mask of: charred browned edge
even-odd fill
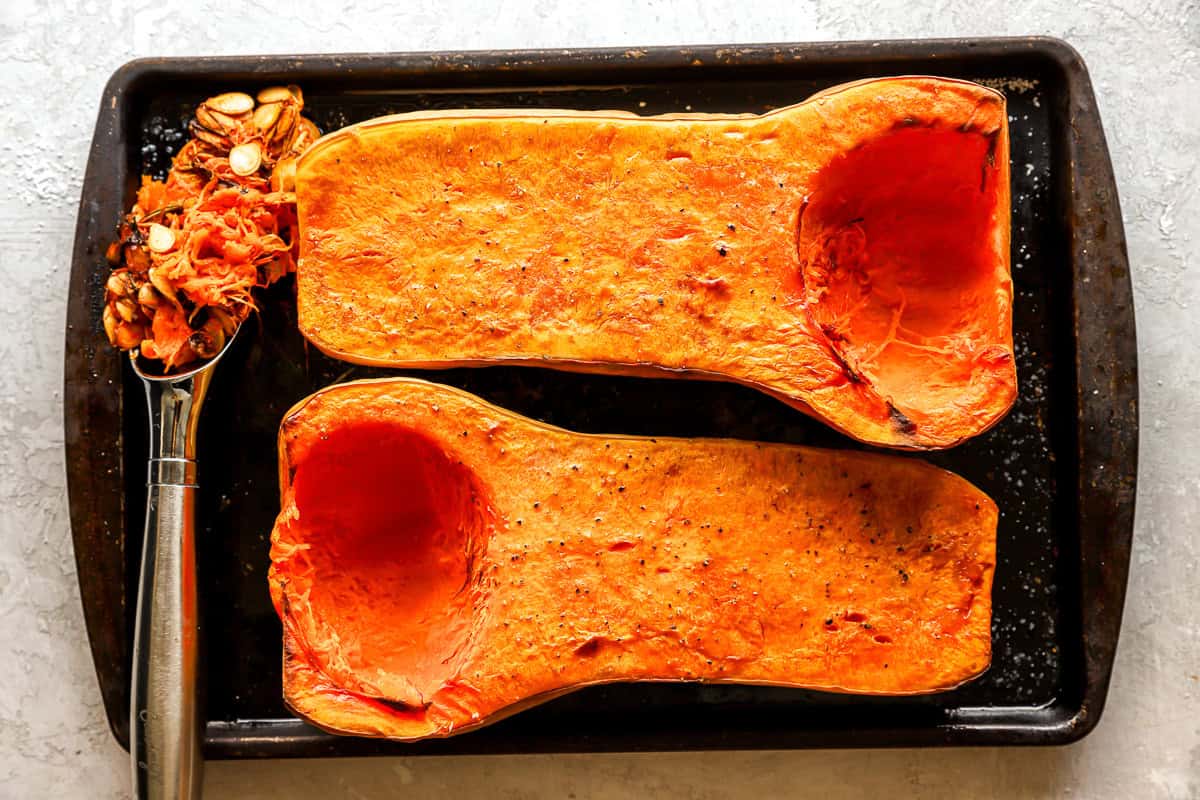
[[[989,170],[996,169],[996,158],[1000,136],[1000,128],[997,128],[989,133],[982,134],[988,139],[988,147],[984,164],[981,169],[981,176],[980,191],[985,191]]]
[[[382,706],[394,712],[403,713],[425,712],[433,705],[429,700],[419,704],[414,704],[403,701],[390,698],[377,697],[375,698],[364,698],[360,695],[355,694],[356,697],[367,700],[377,705]],[[343,688],[339,691],[345,691]]]
[[[884,399],[890,416],[900,432],[908,436],[916,435],[917,425],[911,420],[889,400]]]
[[[807,260],[804,254],[800,252],[800,246],[804,216],[811,201],[809,196],[805,196],[800,205],[795,226],[795,243],[797,259],[796,275],[802,292],[801,305],[812,326],[824,336],[830,353],[845,377],[851,384],[861,384],[865,382],[863,377],[850,363],[836,345],[845,340],[845,335],[832,326],[819,323],[812,315],[812,311],[807,301],[803,296],[803,292],[807,291],[807,279],[805,273]],[[854,219],[845,224],[853,224]],[[832,268],[836,268],[835,262]]]
[[[862,384],[866,382],[860,372],[850,365],[848,360],[840,351],[836,345],[835,341],[845,341],[845,336],[833,328],[821,325],[820,328],[827,338],[832,356],[841,368],[848,381],[853,384]],[[834,340],[834,336],[839,337]]]

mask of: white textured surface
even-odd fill
[[[1137,298],[1142,384],[1142,447],[1136,544],[1122,640],[1108,708],[1098,731],[1076,747],[1046,750],[886,751],[558,757],[397,759],[209,764],[207,797],[312,799],[408,797],[679,797],[766,796],[990,798],[1045,797],[1200,798],[1200,645],[1197,529],[1200,525],[1200,307],[1197,238],[1200,233],[1200,7],[1195,0],[1033,3],[1028,0],[940,0],[923,8],[908,0],[866,4],[706,2],[495,2],[361,0],[333,14],[318,9],[335,4],[148,0],[1,0],[0,22],[0,287],[0,525],[0,798],[117,798],[128,792],[126,757],[107,732],[83,628],[66,515],[60,397],[64,312],[71,238],[87,148],[103,83],[117,66],[134,56],[291,52],[667,44],[1044,33],[1065,37],[1084,53],[1095,81],[1120,188]]]

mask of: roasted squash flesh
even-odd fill
[[[932,692],[953,687],[983,672],[990,660],[990,609],[997,509],[986,495],[951,473],[902,457],[726,440],[657,439],[581,435],[528,420],[454,389],[408,378],[338,385],[305,399],[285,418],[280,437],[282,510],[272,535],[270,587],[284,630],[284,694],[294,711],[330,731],[402,739],[445,736],[495,721],[524,707],[589,684],[641,680],[758,683],[882,695]]]
[[[766,115],[694,115],[642,118],[619,113],[472,111],[408,114],[358,124],[324,137],[301,158],[296,175],[301,242],[298,276],[299,325],[322,351],[357,363],[410,367],[524,363],[624,374],[686,374],[753,385],[865,442],[907,449],[947,447],[986,430],[1005,414],[1016,396],[1010,309],[1008,143],[1003,96],[976,84],[933,78],[894,78],[851,84]]]

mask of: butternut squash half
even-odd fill
[[[461,391],[411,378],[337,385],[307,398],[287,414],[280,433],[281,512],[272,533],[270,591],[284,629],[284,698],[296,713],[328,731],[409,740],[460,733],[583,686],[615,681],[698,681],[766,684],[878,695],[924,694],[956,687],[988,667],[997,508],[987,496],[956,475],[904,457],[727,440],[660,439],[582,435],[520,417]]]
[[[1010,409],[1016,390],[1010,312],[1008,140],[1004,98],[975,83],[913,76],[851,83],[767,115],[680,115],[643,118],[619,112],[471,111],[403,114],[354,125],[321,138],[299,161],[296,180],[301,237],[298,276],[299,326],[306,337],[331,356],[363,364],[430,368],[519,363],[631,375],[679,375],[739,382],[759,388],[865,442],[905,449],[946,448],[988,429]]]

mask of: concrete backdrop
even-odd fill
[[[1200,434],[1196,416],[1200,385],[1200,273],[1195,268],[1200,212],[1200,5],[1194,0],[1035,3],[1028,0],[942,0],[919,7],[910,0],[871,3],[620,0],[592,3],[358,0],[345,3],[181,0],[5,0],[0,10],[0,414],[0,798],[118,798],[128,792],[127,761],[105,723],[82,621],[66,512],[61,420],[62,348],[70,249],[85,159],[102,86],[115,67],[135,56],[589,46],[1040,34],[1062,36],[1083,52],[1095,82],[1120,188],[1136,294],[1142,388],[1142,433],[1136,542],[1122,640],[1107,712],[1097,732],[1080,744],[1066,749],[819,752],[500,757],[211,763],[205,780],[208,797],[309,799],[411,797],[821,797],[827,800],[890,795],[937,798],[1200,798],[1200,635],[1192,615],[1200,609],[1196,530],[1200,522]]]

